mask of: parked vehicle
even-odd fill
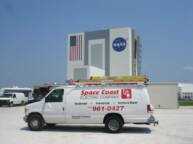
[[[38,101],[44,97],[46,96],[44,95],[47,95],[53,88],[57,87],[62,86],[61,84],[53,83],[48,83],[41,85],[37,85],[33,87],[33,94],[32,92],[33,99],[30,100],[29,103],[37,102]]]
[[[112,82],[109,84],[96,84],[92,85],[88,84],[82,85],[68,85],[52,89],[44,98],[38,102],[33,103],[29,104],[25,107],[25,113],[24,120],[27,122],[30,129],[35,131],[40,130],[46,125],[49,126],[53,126],[56,124],[104,124],[106,129],[110,132],[114,133],[119,132],[124,124],[132,123],[137,124],[146,124],[157,123],[152,113],[152,108],[147,90],[145,86],[140,84],[132,84],[118,83],[112,84]]]
[[[24,105],[25,104],[28,102],[28,98],[22,93],[6,93],[1,96],[0,97],[0,105],[7,105],[11,106],[15,105],[20,104]]]
[[[14,86],[16,87],[8,87],[0,88],[0,96],[1,96],[8,93],[22,93],[27,97],[28,97],[29,100],[34,98],[32,96],[33,89],[32,88],[20,87]]]

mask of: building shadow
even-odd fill
[[[76,133],[80,132],[85,133],[107,133],[107,132],[104,127],[105,126],[95,126],[91,125],[93,126],[88,125],[84,126],[80,125],[82,126],[72,125],[55,125],[57,126],[50,128],[46,127],[42,130],[48,132],[72,132]],[[146,127],[141,127],[129,126],[125,126],[120,132],[120,133],[143,134],[149,134],[151,133],[151,129]],[[24,127],[22,128],[21,129],[21,130],[25,131],[29,131],[33,132],[27,127]]]

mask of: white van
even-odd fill
[[[28,102],[28,98],[22,93],[6,93],[1,96],[0,97],[0,105],[7,105],[11,106],[15,105],[20,104],[24,105],[25,104]]]
[[[105,128],[110,132],[114,133],[119,132],[124,124],[132,123],[137,124],[147,124],[156,123],[154,116],[152,114],[152,109],[148,93],[146,87],[143,85],[126,85],[103,85],[85,86],[81,86],[69,85],[61,87],[55,88],[46,95],[43,99],[38,102],[33,103],[29,104],[25,107],[25,113],[24,120],[27,122],[30,129],[35,131],[40,130],[46,125],[49,126],[53,126],[56,124],[105,124]]]

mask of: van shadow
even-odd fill
[[[72,132],[79,133],[77,132],[90,133],[107,133],[107,132],[104,127],[105,126],[92,126],[88,125],[84,126],[68,125],[55,125],[57,126],[50,128],[46,127],[42,130],[48,132]],[[151,133],[151,129],[146,127],[142,127],[126,126],[120,131],[120,133],[143,134],[149,134]],[[21,130],[28,131],[32,131],[27,127],[23,127],[25,128],[21,128]]]

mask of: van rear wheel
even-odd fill
[[[122,119],[120,117],[116,116],[111,116],[107,118],[105,122],[105,127],[108,132],[113,133],[117,133],[122,129],[123,123]]]
[[[28,120],[28,124],[29,128],[33,131],[39,131],[43,129],[44,124],[43,120],[40,115],[34,114],[30,116]]]
[[[10,102],[9,105],[9,107],[13,107],[13,102]]]
[[[21,101],[21,105],[25,105],[25,102],[23,101]]]

